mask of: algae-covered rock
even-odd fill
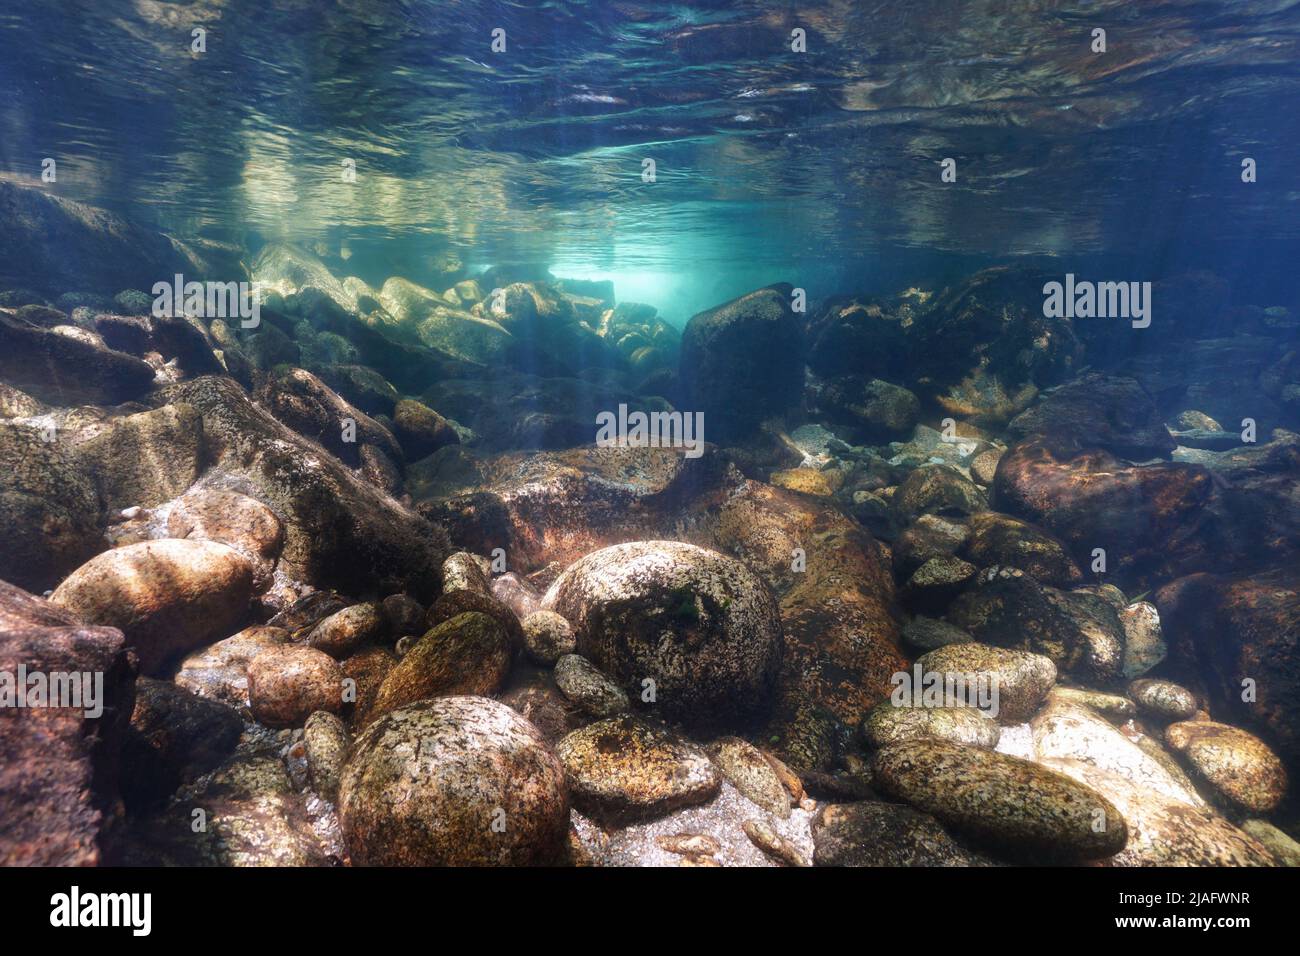
[[[463,695],[484,695],[494,693],[502,684],[511,661],[511,646],[504,629],[489,615],[472,611],[453,617],[426,632],[386,676],[369,715],[372,720],[395,708],[429,697]]]
[[[738,561],[693,545],[668,541],[651,541],[618,545],[598,551],[575,563],[549,588],[544,604],[573,623],[579,652],[638,698],[649,680],[654,683],[654,709],[671,718],[698,724],[734,721],[759,711],[769,696],[780,661],[783,634],[775,603],[763,582]]]
[[[19,423],[0,422],[0,520],[5,530],[5,545],[0,550],[0,578],[39,592],[55,586],[62,577],[106,546],[100,521],[100,506],[92,477],[84,472],[60,441],[48,441],[40,429]]]
[[[1124,819],[1112,803],[1097,792],[1061,774],[1034,763],[1000,753],[926,737],[893,745],[878,752],[873,767],[877,783],[886,793],[940,819],[946,825],[1011,855],[1035,859],[1100,860],[1123,850],[1128,836]]]
[[[230,547],[213,541],[163,539],[124,546],[98,555],[69,575],[50,597],[52,602],[73,611],[86,621],[120,628],[139,655],[142,672],[153,673],[173,655],[198,647],[230,633],[247,613],[254,586],[252,565]]]
[[[706,801],[717,793],[722,779],[704,751],[673,733],[631,716],[605,719],[568,734],[556,748],[569,780],[574,805],[586,814],[615,823],[659,817],[679,807]]]
[[[354,865],[449,865],[531,865],[555,863],[560,859],[569,825],[569,806],[563,766],[536,728],[506,705],[481,697],[461,696],[422,701],[396,709],[375,722],[358,738],[343,773],[339,798],[340,823]]]
[[[1165,740],[1172,749],[1182,755],[1198,774],[1230,802],[1252,813],[1266,813],[1275,809],[1282,801],[1288,785],[1287,773],[1280,759],[1263,741],[1242,729],[1207,720],[1192,720],[1172,724],[1165,730]]]
[[[300,645],[286,644],[269,646],[253,657],[247,666],[248,693],[253,716],[260,722],[273,727],[300,727],[316,710],[336,713],[342,709],[344,694],[343,673],[336,662],[322,651]]]
[[[1031,717],[1056,682],[1057,671],[1051,660],[1041,655],[1017,650],[1011,650],[974,643],[948,645],[921,656],[916,663],[925,673],[972,675],[996,687],[998,696],[998,722],[1005,724],[1018,723]]]

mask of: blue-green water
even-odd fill
[[[545,262],[559,275],[614,276],[632,299],[652,302],[675,321],[755,285],[783,278],[819,292],[886,284],[1012,255],[1111,256],[1149,271],[1212,263],[1233,281],[1281,283],[1272,300],[1294,292],[1278,264],[1293,261],[1297,243],[1300,5],[1286,2],[860,3],[421,2],[273,0],[7,3],[0,4],[0,175],[30,180],[46,156],[59,160],[57,193],[122,212],[180,235],[320,244],[370,282],[398,273],[421,282],[436,256],[453,253],[472,266],[514,261]],[[1241,184],[1240,161],[1257,159],[1259,182]],[[940,182],[940,161],[957,160],[956,183]],[[206,52],[192,52],[192,29],[206,29]],[[1106,28],[1107,52],[1092,52],[1095,27]],[[793,29],[806,31],[806,53],[791,51]],[[642,182],[644,159],[656,163],[656,182]],[[355,184],[340,177],[345,160],[355,162]],[[505,51],[492,51],[495,29],[504,30]]]

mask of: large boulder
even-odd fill
[[[47,434],[35,427],[19,423],[0,421],[0,520],[5,530],[5,545],[0,550],[0,574],[6,580],[39,591],[51,588],[67,573],[105,547],[99,501],[93,479],[81,469],[62,441],[46,441]]]
[[[81,686],[83,707],[17,706],[11,698],[0,711],[0,856],[2,866],[92,866],[104,862],[101,838],[116,810],[120,753],[132,709],[136,664],[117,628],[85,626],[74,614],[0,581],[0,671],[16,682],[21,667],[31,674],[92,674],[93,687]],[[27,692],[27,686],[11,684],[9,690]]]
[[[301,368],[281,367],[271,373],[256,394],[257,401],[280,421],[300,434],[316,442],[342,460],[353,466],[358,465],[361,446],[368,444],[377,447],[396,462],[403,459],[401,448],[389,430],[342,398],[315,376]]]
[[[977,273],[940,292],[909,328],[908,370],[918,382],[917,391],[937,402],[948,414],[970,418],[980,425],[998,425],[1024,409],[1041,388],[1065,379],[1077,366],[1083,353],[1070,320],[1046,318],[1042,310],[1044,277],[1025,270],[997,267]]]
[[[1090,372],[1043,394],[1037,404],[1020,414],[1007,425],[1008,433],[1015,439],[1048,434],[1073,440],[1083,447],[1100,447],[1120,455],[1139,459],[1167,455],[1177,445],[1150,397],[1136,380]]]
[[[616,545],[588,555],[566,570],[549,589],[543,604],[572,622],[579,652],[640,700],[649,680],[655,690],[652,708],[669,718],[699,725],[727,724],[757,715],[767,704],[781,660],[782,630],[776,604],[763,582],[738,561],[693,545],[665,540]]]
[[[766,418],[798,405],[803,385],[802,339],[799,325],[791,308],[791,286],[781,284],[759,289],[693,317],[687,325],[681,341],[680,376],[688,412],[703,412],[711,441],[724,441],[744,436]]]
[[[217,254],[213,247],[183,244],[166,236],[135,226],[115,214],[50,194],[45,188],[32,188],[7,181],[0,182],[0,221],[6,224],[0,239],[0,288],[27,286],[38,280],[54,293],[75,288],[110,295],[124,288],[149,289],[156,282],[182,272],[188,280],[206,277],[234,279],[232,256]]]
[[[76,445],[75,453],[83,468],[97,482],[105,508],[116,511],[132,506],[153,507],[181,494],[198,478],[204,463],[202,420],[196,409],[183,403],[107,420],[106,426],[92,437]]]
[[[569,825],[569,802],[563,767],[537,728],[506,705],[481,697],[447,697],[410,704],[381,717],[357,739],[343,774],[338,805],[343,834],[354,865],[533,865],[559,862]]]
[[[114,405],[141,397],[154,385],[155,370],[143,360],[104,347],[95,341],[33,326],[0,312],[0,380],[29,394],[35,398],[59,406],[86,404]]]
[[[951,828],[1008,855],[1041,863],[1046,860],[1099,861],[1124,849],[1128,836],[1124,819],[1114,805],[1099,793],[1058,772],[1010,755],[926,737],[893,745],[879,752],[873,764],[876,784],[886,793],[932,815]]]
[[[1100,449],[1080,451],[1068,445],[1034,439],[1016,446],[1000,459],[994,481],[995,507],[1045,527],[1064,541],[1081,564],[1091,566],[1096,548],[1105,550],[1108,573],[1118,580],[1141,584],[1204,568],[1215,560],[1219,536],[1211,504],[1215,493],[1215,481],[1209,471],[1196,465],[1172,464],[1133,466]]]
[[[1214,714],[1260,731],[1294,767],[1300,764],[1300,712],[1294,703],[1300,698],[1300,580],[1291,568],[1248,577],[1196,574],[1175,580],[1156,591],[1154,599],[1169,646],[1169,664],[1173,670],[1204,687]]]
[[[683,806],[705,802],[719,792],[721,777],[703,750],[670,731],[629,715],[599,721],[568,734],[556,748],[569,780],[575,806],[587,814],[611,823],[626,823],[658,817]]]
[[[168,387],[166,401],[187,401],[200,411],[215,476],[210,483],[224,485],[256,498],[270,506],[285,524],[285,544],[280,566],[290,574],[323,587],[335,586],[347,591],[404,591],[426,601],[437,589],[439,564],[449,549],[445,534],[348,470],[342,464],[250,402],[238,384],[228,378],[206,377]]]
[[[142,672],[154,674],[174,655],[207,644],[232,633],[247,613],[253,593],[253,569],[249,561],[228,546],[212,541],[163,539],[124,546],[98,555],[69,575],[51,595],[52,603],[68,609],[89,623],[119,628],[138,655]]]

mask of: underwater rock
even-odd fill
[[[1082,348],[1070,321],[1043,316],[1043,276],[1025,269],[998,267],[979,271],[939,293],[910,327],[907,367],[916,380],[928,383],[928,391],[949,414],[976,419],[977,423],[1000,424],[1023,409],[1042,386],[1051,385],[1067,376],[1082,359]]]
[[[1142,679],[1131,682],[1128,691],[1129,696],[1147,716],[1156,718],[1164,722],[1187,720],[1191,718],[1197,713],[1199,706],[1195,696],[1187,689],[1170,681],[1151,679]]]
[[[556,863],[561,856],[569,824],[569,807],[563,766],[536,728],[505,705],[482,697],[451,697],[415,703],[392,712],[376,722],[356,741],[342,778],[339,799],[340,822],[354,865],[531,865]]]
[[[1264,820],[1252,819],[1241,823],[1241,830],[1264,846],[1273,856],[1279,865],[1289,867],[1300,867],[1300,844],[1283,831]]]
[[[907,389],[880,379],[838,378],[825,383],[815,393],[815,405],[828,419],[849,429],[854,444],[877,444],[911,435],[920,415],[920,405],[915,395]]]
[[[723,776],[746,798],[768,812],[782,819],[789,819],[791,815],[791,794],[771,758],[750,743],[738,737],[722,737],[707,746],[706,751]]]
[[[869,747],[877,750],[896,743],[928,737],[938,738],[960,744],[992,750],[997,746],[1001,733],[997,722],[978,709],[964,706],[934,707],[897,706],[890,700],[877,705],[867,717],[862,726],[863,736]]]
[[[591,720],[568,701],[556,686],[552,672],[543,669],[521,666],[513,669],[507,686],[498,695],[498,699],[527,718],[542,734],[549,743],[555,745],[569,733],[587,723]]]
[[[403,591],[424,600],[436,593],[439,563],[450,549],[445,534],[350,472],[346,467],[250,402],[236,382],[225,378],[205,377],[164,389],[164,401],[188,401],[203,414],[205,439],[214,462],[210,473],[270,506],[285,523],[286,540],[280,566],[288,574],[322,588],[336,585],[347,590]]]
[[[699,725],[729,724],[756,715],[768,701],[781,660],[782,628],[775,601],[761,580],[738,561],[693,545],[669,541],[651,541],[612,546],[590,554],[567,569],[548,591],[543,604],[571,622],[577,638],[578,652],[638,696],[652,686],[651,708],[672,719]]]
[[[521,623],[524,637],[524,646],[530,658],[539,664],[553,666],[563,655],[575,653],[577,644],[572,627],[564,617],[552,611],[541,610],[524,617]]]
[[[661,816],[681,806],[705,802],[718,792],[721,778],[705,752],[677,735],[631,716],[604,719],[568,734],[556,748],[566,773],[574,805],[582,812],[610,823],[623,823]]]
[[[268,579],[284,546],[285,533],[283,524],[273,511],[260,501],[240,493],[213,487],[196,486],[187,491],[173,503],[167,516],[166,531],[169,537],[218,541],[231,547],[254,563],[259,580]]]
[[[447,591],[437,599],[426,614],[425,628],[434,628],[451,619],[464,613],[473,612],[485,614],[494,619],[505,632],[511,651],[522,648],[524,639],[521,625],[513,611],[490,594],[467,590]]]
[[[1155,605],[1145,601],[1140,601],[1127,606],[1118,612],[1124,632],[1124,661],[1121,674],[1127,678],[1141,677],[1165,659],[1167,651],[1158,611]]]
[[[1267,851],[1252,838],[1212,811],[1134,782],[1120,773],[1081,760],[1044,758],[1043,765],[1100,793],[1118,809],[1127,827],[1128,839],[1124,847],[1105,861],[1112,866],[1270,866],[1274,863]]]
[[[95,479],[105,508],[118,511],[130,506],[153,507],[181,494],[198,478],[203,466],[204,450],[201,416],[192,406],[181,403],[150,411],[109,419],[104,430],[75,446],[75,455],[84,470]]]
[[[0,418],[30,418],[39,416],[47,413],[50,409],[43,403],[38,401],[20,390],[0,382]]]
[[[487,554],[497,547],[504,548],[513,567],[531,569],[553,561],[568,564],[606,545],[655,536],[671,528],[679,509],[688,507],[691,498],[716,486],[722,464],[713,454],[690,460],[674,449],[634,447],[587,447],[568,451],[503,455],[483,464],[482,489],[419,508],[429,519],[446,526],[458,543],[471,550]]]
[[[149,360],[151,354],[176,367],[178,372],[187,377],[222,373],[223,369],[214,352],[219,343],[198,318],[186,315],[162,316],[141,313],[132,315],[98,314],[94,316],[94,331],[101,337],[105,347]]]
[[[615,412],[624,404],[630,411],[654,411],[648,400],[631,391],[619,378],[602,375],[594,379],[547,377],[504,369],[475,377],[441,378],[430,384],[419,398],[427,407],[439,409],[439,413],[471,428],[478,438],[477,446],[492,452],[513,449],[567,449],[593,442],[598,430],[597,415],[604,411]],[[711,432],[705,436],[713,441]]]
[[[785,642],[778,682],[777,706],[764,738],[778,737],[773,749],[796,769],[809,769],[830,759],[826,736],[855,727],[875,704],[890,694],[890,677],[908,665],[899,648],[892,575],[881,547],[834,506],[747,480],[727,495],[718,518],[715,546],[738,557],[768,584],[777,597]]]
[[[1212,546],[1216,536],[1209,533],[1214,482],[1208,470],[1195,466],[1176,464],[1130,466],[1104,451],[1065,452],[1036,440],[1015,446],[1000,460],[994,484],[994,499],[999,508],[1043,526],[1061,538],[1080,561],[1096,561],[1095,548],[1105,549],[1108,573],[1116,580],[1144,582],[1196,569],[1213,561]]]
[[[219,273],[232,280],[236,275],[204,257],[211,247],[192,246],[135,225],[116,214],[51,194],[46,188],[29,188],[6,180],[0,183],[0,221],[6,224],[0,239],[0,288],[30,284],[36,279],[55,290],[81,289],[110,295],[125,288],[149,289],[159,279],[179,272],[197,278],[208,273]]]
[[[216,767],[234,751],[244,726],[233,708],[215,700],[199,696],[171,682],[141,677],[136,680],[135,701],[122,757],[122,789],[128,805],[142,806],[155,801],[165,801],[180,785]]]
[[[1142,748],[1092,708],[1078,704],[1057,692],[1065,689],[1058,688],[1041,711],[1031,721],[1035,759],[1042,761],[1069,760],[1087,764],[1123,778],[1129,785],[1193,807],[1204,807],[1205,803],[1186,776]]]
[[[937,819],[906,806],[865,800],[852,804],[823,804],[813,818],[813,866],[990,866],[992,861],[969,851],[955,840]]]
[[[627,693],[580,655],[571,653],[562,656],[555,662],[554,679],[557,687],[572,704],[582,711],[598,718],[608,717],[629,710]]]
[[[956,626],[944,621],[922,616],[918,616],[903,626],[901,633],[903,641],[911,647],[924,651],[935,650],[944,646],[971,642],[972,638],[969,633]]]
[[[384,634],[386,623],[381,607],[376,601],[352,606],[336,612],[323,620],[307,635],[306,642],[308,646],[324,651],[336,659],[345,658],[357,650],[361,645],[375,641]]]
[[[889,746],[878,753],[873,765],[875,779],[884,792],[938,818],[944,825],[1015,857],[1080,861],[1104,859],[1123,849],[1128,837],[1124,819],[1110,801],[1090,788],[1044,766],[1004,754],[932,738],[923,738]]]
[[[1006,429],[1014,441],[1037,435],[1051,435],[1058,439],[1072,440],[1082,447],[1099,447],[1118,455],[1141,459],[1168,455],[1176,445],[1150,397],[1137,381],[1097,372],[1089,372],[1040,395],[1038,403],[1012,420]]]
[[[83,472],[63,443],[45,441],[41,430],[24,424],[0,421],[0,524],[5,528],[5,545],[0,550],[0,577],[38,592],[55,586],[61,577],[107,546],[100,521],[100,507],[93,479]]]
[[[271,727],[299,727],[315,711],[339,712],[343,704],[343,673],[336,662],[322,651],[296,644],[275,644],[262,649],[247,665],[247,682],[251,711],[257,721]]]
[[[943,516],[967,516],[986,509],[987,503],[983,494],[971,480],[950,465],[925,465],[912,471],[894,493],[891,503],[896,518],[900,524],[908,524],[920,515],[931,514]]]
[[[418,601],[406,594],[394,594],[386,597],[379,603],[385,627],[390,638],[394,638],[422,633],[427,610]]]
[[[955,556],[932,557],[913,573],[900,591],[900,599],[908,608],[927,610],[943,609],[976,576],[977,567]]]
[[[103,863],[101,835],[113,816],[118,784],[120,755],[133,703],[136,664],[120,631],[112,627],[85,627],[70,612],[0,581],[0,671],[16,676],[21,665],[30,673],[81,673],[103,675],[102,691],[91,704],[104,707],[101,714],[87,717],[89,708],[60,707],[8,708],[0,719],[0,809],[0,866],[85,866]]]
[[[185,657],[175,678],[176,685],[200,696],[223,702],[237,708],[249,708],[247,669],[249,662],[267,647],[286,643],[289,639],[289,632],[280,628],[265,626],[252,626]]]
[[[198,540],[162,539],[124,546],[98,555],[69,575],[52,594],[51,601],[78,614],[85,621],[120,628],[138,656],[142,673],[154,673],[172,656],[210,642],[235,628],[248,612],[249,602],[253,595],[253,570],[248,560],[224,544]]]
[[[506,677],[511,662],[511,644],[505,631],[495,619],[481,612],[470,611],[451,618],[433,627],[420,638],[384,679],[367,718],[373,720],[394,709],[428,697],[462,695],[488,695],[498,690]]]
[[[893,567],[899,578],[905,580],[928,561],[954,555],[968,539],[969,531],[966,524],[936,515],[923,514],[903,531],[893,543],[892,554]]]
[[[1051,659],[1059,671],[1086,674],[1101,680],[1119,675],[1123,652],[1123,630],[1114,608],[1103,599],[1085,592],[1065,592],[1039,584],[1023,571],[1004,568],[989,568],[979,574],[976,587],[959,596],[948,611],[951,622],[969,632],[977,641],[1041,654]]]
[[[277,757],[238,754],[212,774],[182,788],[165,808],[153,815],[137,821],[114,863],[131,866],[218,866],[249,867],[338,865],[342,849],[318,832],[305,795],[296,793],[281,761]],[[195,811],[201,809],[206,826],[198,830],[192,826]]]
[[[364,728],[367,723],[367,717],[386,678],[397,665],[400,659],[393,649],[381,646],[366,647],[349,657],[340,664],[345,680],[355,681],[355,700],[350,703],[345,700],[342,712],[353,730]]]
[[[337,797],[342,775],[351,741],[344,722],[334,714],[326,711],[317,711],[309,716],[304,726],[303,737],[311,787],[326,800],[334,801]]]
[[[1235,727],[1207,720],[1192,720],[1172,724],[1165,730],[1165,739],[1171,749],[1182,755],[1201,777],[1212,785],[1218,793],[1234,804],[1252,813],[1269,813],[1280,804],[1287,788],[1287,774],[1280,760],[1264,742],[1250,733]]]
[[[902,805],[868,800],[844,804],[826,804],[819,808],[811,823],[815,849],[812,863],[816,866],[879,867],[988,866],[991,862],[960,845],[933,816]]]
[[[137,358],[50,330],[26,325],[0,312],[0,380],[49,404],[66,407],[83,404],[115,405],[141,397],[153,387],[155,374],[151,366]]]
[[[687,411],[704,413],[712,442],[742,437],[756,428],[763,419],[798,405],[803,387],[802,335],[790,304],[791,286],[783,284],[762,288],[692,317],[682,334],[679,372]]]
[[[808,319],[805,332],[808,365],[818,376],[831,377],[846,375],[890,375],[906,365],[905,312],[874,301],[864,302],[852,297],[837,297],[829,300]]]
[[[1270,741],[1287,761],[1300,761],[1300,713],[1294,704],[1300,697],[1300,648],[1295,635],[1300,634],[1300,585],[1293,570],[1285,569],[1250,577],[1198,574],[1181,578],[1161,588],[1154,597],[1170,648],[1169,662],[1177,671],[1203,684],[1215,715],[1266,732]],[[1254,688],[1254,700],[1242,701],[1243,687]]]
[[[256,400],[278,420],[303,436],[317,442],[347,464],[354,466],[359,465],[359,448],[366,444],[378,447],[395,462],[404,460],[401,447],[388,429],[336,394],[314,375],[302,369],[281,367],[276,369],[264,382],[255,395]]]
[[[537,611],[540,607],[541,595],[531,583],[515,572],[507,572],[495,577],[491,583],[492,596],[510,609],[521,622]]]
[[[996,682],[998,694],[998,722],[1005,725],[1020,723],[1033,715],[1056,681],[1057,671],[1050,659],[1038,654],[989,646],[977,643],[947,645],[922,656],[915,663],[925,673],[972,675]]]
[[[1030,575],[1040,583],[1060,587],[1066,587],[1083,583],[1083,575],[1072,559],[1064,543],[1046,531],[1030,523],[993,511],[972,515],[967,524],[969,536],[960,550],[962,556],[980,567],[998,566],[1016,568]]]
[[[1058,685],[1048,695],[1048,705],[1057,703],[1072,704],[1088,708],[1112,721],[1126,720],[1137,716],[1137,706],[1128,698],[1115,694],[1080,688],[1066,687]]]
[[[456,431],[441,415],[419,402],[407,398],[397,402],[393,416],[395,434],[409,460],[417,460],[431,454],[445,445],[458,443],[460,439]]]
[[[376,371],[363,365],[349,364],[330,364],[314,370],[323,382],[347,401],[369,415],[385,415],[392,416],[400,397],[395,387]]]
[[[459,591],[470,591],[483,596],[490,596],[489,571],[485,560],[469,552],[459,551],[450,555],[444,560],[441,568],[444,596]]]

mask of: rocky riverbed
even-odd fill
[[[1040,274],[1002,266],[935,288],[839,296],[794,312],[791,286],[774,284],[697,315],[680,331],[645,305],[616,301],[613,286],[500,268],[425,288],[397,275],[374,287],[298,247],[198,248],[136,233],[72,202],[29,205],[16,230],[60,228],[67,249],[120,260],[119,276],[238,275],[264,290],[259,319],[155,315],[146,288],[68,288],[64,269],[0,293],[0,673],[99,674],[102,712],[14,703],[0,710],[0,864],[401,865],[1296,865],[1297,814],[1288,782],[1300,758],[1300,359],[1288,310],[1206,294],[1185,307],[1217,310],[1126,350],[1107,337],[1143,333],[1043,315]],[[703,413],[702,447],[597,447],[597,415],[627,411]],[[920,671],[964,675],[997,689],[996,709],[893,698],[898,678]]]

